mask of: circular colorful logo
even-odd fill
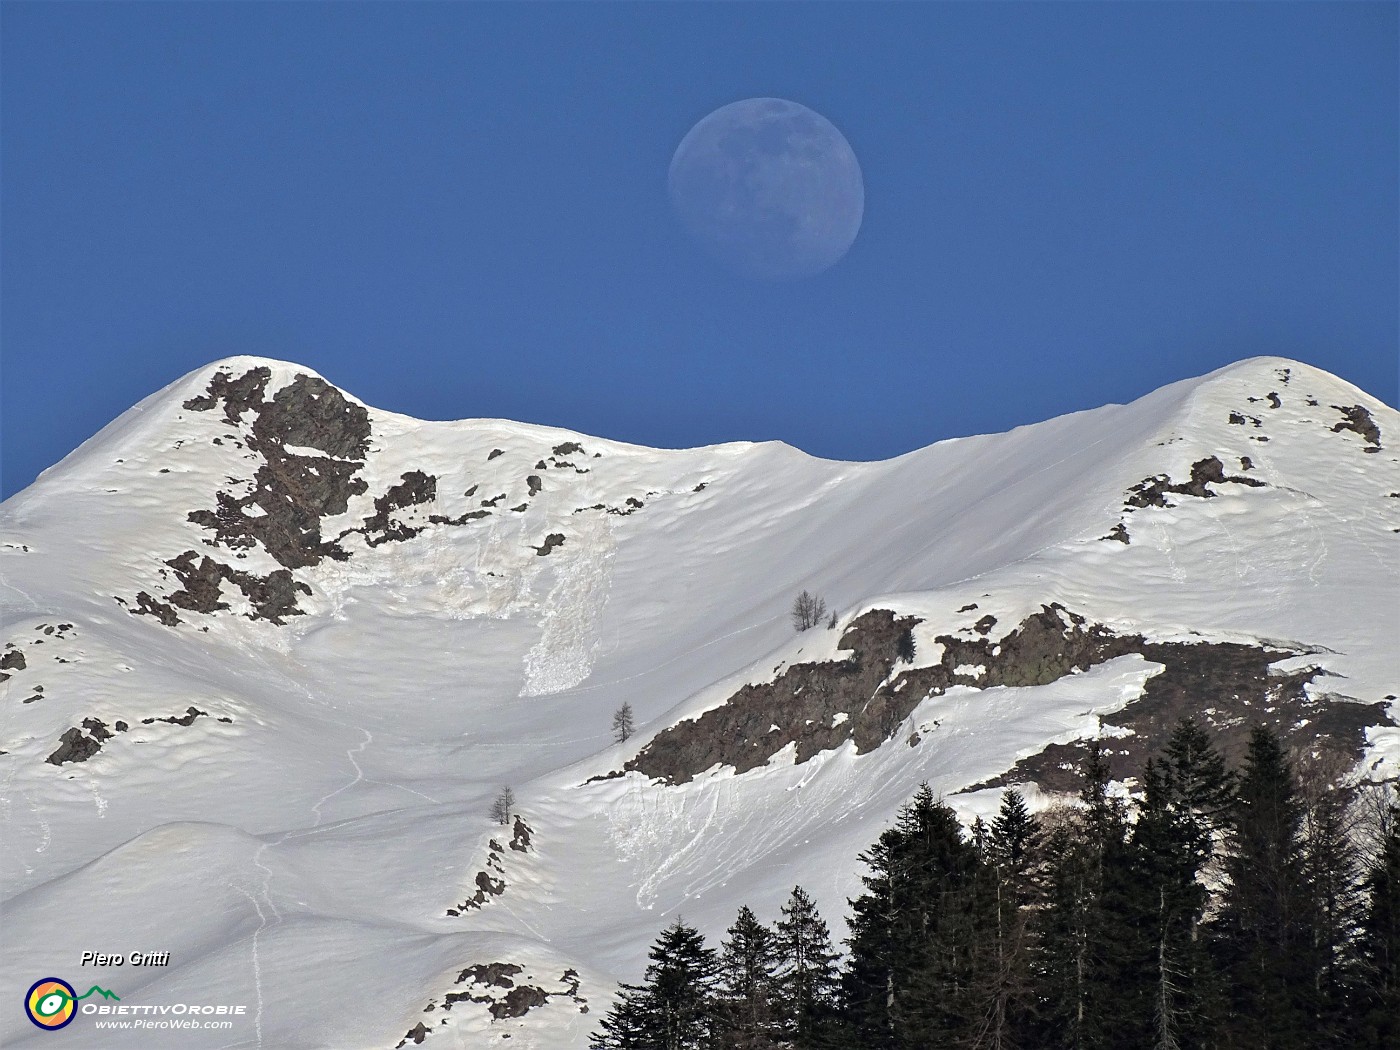
[[[50,977],[35,982],[26,994],[25,1005],[27,1016],[37,1026],[46,1030],[55,1030],[65,1027],[73,1020],[76,1010],[76,994],[74,988],[64,980]]]

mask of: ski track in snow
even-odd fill
[[[319,828],[323,822],[321,807],[338,795],[353,788],[364,781],[364,772],[354,756],[358,753],[362,754],[373,738],[370,730],[359,728],[364,738],[360,743],[346,750],[346,757],[356,774],[351,781],[328,793],[311,806],[311,811],[314,817],[312,828]]]
[[[254,1020],[255,1026],[256,1046],[262,1049],[263,1043],[262,1022],[264,1003],[258,941],[267,924],[267,920],[257,899],[243,887],[231,883],[231,887],[246,895],[255,910],[259,920],[259,926],[254,932],[251,944],[251,959],[254,977],[256,1004]],[[255,861],[266,873],[267,882],[271,879],[272,872],[261,864],[259,857],[255,857]],[[264,898],[271,908],[270,899],[266,895],[268,885],[265,881],[263,888]],[[239,1046],[245,1041],[241,1040],[229,1046]]]

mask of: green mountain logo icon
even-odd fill
[[[104,999],[120,1001],[120,997],[110,990],[104,989],[94,984],[88,991],[81,995],[75,997],[75,1000],[82,1000],[96,993],[100,994]]]

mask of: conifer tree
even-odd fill
[[[648,990],[640,986],[622,984],[619,990],[619,995],[606,1016],[599,1021],[599,1030],[590,1036],[589,1050],[653,1050],[657,1045],[651,1025],[654,1014]]]
[[[1302,829],[1304,814],[1292,769],[1273,731],[1258,726],[1251,735],[1229,839],[1229,854],[1225,866],[1228,883],[1215,937],[1227,999],[1222,1031],[1228,1046],[1277,1050],[1307,1046],[1310,991],[1314,974],[1313,953],[1305,935],[1306,888],[1304,880]]]
[[[851,959],[843,980],[846,1008],[857,1044],[865,1049],[973,1046],[994,988],[989,932],[994,926],[994,880],[949,807],[936,801],[925,784],[902,811],[895,827],[886,831],[862,859],[872,870],[863,880],[868,891],[853,903]]]
[[[1363,965],[1360,994],[1361,1031],[1357,1046],[1369,1050],[1397,1050],[1400,1046],[1400,804],[1392,808],[1388,831],[1366,879],[1367,907],[1361,930],[1360,951]]]
[[[635,729],[634,715],[629,701],[625,703],[614,712],[611,725],[616,743],[624,743],[633,733]]]
[[[1149,761],[1143,775],[1144,792],[1132,838],[1137,868],[1136,913],[1131,920],[1149,940],[1137,949],[1148,970],[1142,977],[1150,1001],[1152,1046],[1157,1050],[1203,1046],[1208,1039],[1220,986],[1200,929],[1211,899],[1207,887],[1231,813],[1236,780],[1201,724],[1189,716],[1177,723],[1161,757]]]
[[[1021,890],[1029,893],[1028,878],[1030,869],[1034,861],[1034,852],[1039,832],[1039,822],[1029,811],[1023,795],[1014,789],[1009,789],[1003,793],[1001,805],[997,816],[990,825],[988,840],[988,861]]]
[[[994,874],[996,900],[993,957],[994,982],[989,1011],[985,1017],[983,1046],[996,1050],[1021,1045],[1027,1037],[1034,1007],[1029,955],[1029,906],[1033,898],[1032,870],[1039,833],[1038,821],[1029,811],[1023,796],[1012,788],[1003,793],[1000,810],[987,831],[985,857]]]
[[[705,946],[703,935],[678,919],[658,936],[650,951],[643,985],[637,986],[623,985],[620,997],[591,1039],[593,1050],[708,1050],[715,1033],[715,985],[717,966],[714,950]]]
[[[782,917],[776,927],[775,948],[778,960],[778,995],[786,1010],[786,1032],[797,1050],[811,1050],[827,1042],[836,1012],[838,983],[837,956],[832,949],[828,927],[801,886],[795,886],[787,903],[782,906]]]
[[[1337,1045],[1348,1042],[1356,1027],[1357,1015],[1349,1005],[1354,998],[1359,966],[1357,936],[1365,911],[1361,873],[1353,843],[1352,803],[1355,794],[1345,778],[1350,760],[1313,756],[1301,766],[1300,785],[1304,806],[1302,866],[1306,895],[1304,934],[1310,954],[1312,983],[1309,996],[1310,1026],[1317,1045]]]
[[[748,906],[743,906],[726,936],[719,962],[720,989],[718,1011],[723,1044],[738,1050],[775,1050],[785,1027],[778,996],[777,957],[774,935],[770,929],[759,922]]]
[[[1099,743],[1093,743],[1084,767],[1079,809],[1050,834],[1046,847],[1050,857],[1036,956],[1036,971],[1043,997],[1040,1041],[1047,1046],[1060,1046],[1077,1050],[1113,1050],[1123,1046],[1146,1045],[1141,1023],[1147,991],[1141,981],[1141,939],[1132,934],[1130,899],[1133,875],[1125,802],[1110,792],[1110,767]]]
[[[1235,794],[1236,776],[1227,769],[1225,761],[1200,723],[1193,718],[1185,717],[1176,725],[1157,766],[1163,777],[1164,800],[1182,835],[1183,848],[1192,851],[1191,866],[1195,872],[1204,872],[1215,856],[1230,821]]]
[[[1135,877],[1129,925],[1138,941],[1134,954],[1144,971],[1133,976],[1145,992],[1136,1021],[1139,1032],[1150,1035],[1153,1050],[1181,1050],[1202,1045],[1207,1033],[1212,971],[1197,933],[1209,896],[1199,877],[1212,848],[1210,830],[1195,823],[1190,807],[1184,801],[1170,755],[1160,764],[1150,759],[1143,774],[1144,794],[1132,836]]]

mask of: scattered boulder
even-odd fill
[[[532,547],[536,552],[537,556],[545,556],[551,553],[555,549],[565,543],[565,535],[558,533],[552,533],[547,535],[542,545],[536,547]]]
[[[532,829],[524,822],[520,816],[516,815],[514,819],[513,837],[510,843],[510,848],[519,852],[528,852],[531,844]]]
[[[1130,538],[1125,523],[1119,521],[1106,536],[1102,537],[1105,540],[1113,540],[1118,541],[1126,545],[1130,543]]]
[[[100,751],[103,743],[114,735],[101,720],[94,718],[85,718],[81,728],[71,727],[61,735],[57,749],[47,757],[45,761],[57,766],[72,762],[85,762]],[[83,729],[88,730],[87,734],[83,734]]]

